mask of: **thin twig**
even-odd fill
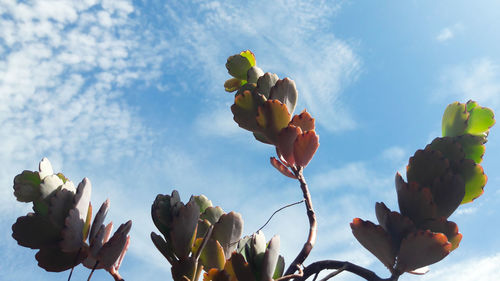
[[[300,185],[306,205],[307,214],[309,221],[309,232],[308,237],[303,247],[295,259],[290,265],[286,271],[284,275],[289,275],[294,273],[303,263],[310,253],[314,245],[316,240],[317,230],[317,223],[315,213],[313,208],[311,196],[309,192],[307,184],[303,175],[303,167],[292,167],[293,172],[299,181]]]
[[[87,280],[88,281],[90,281],[93,274],[99,263],[99,261],[97,260],[91,271],[91,272]]]
[[[194,260],[197,262],[202,252],[202,251],[208,242],[209,239],[211,235],[212,231],[214,227],[213,223],[207,230],[204,236],[201,244],[196,253],[195,252]]]
[[[304,199],[297,202],[289,204],[280,208],[274,212],[273,213],[268,219],[265,223],[265,224],[260,227],[255,233],[256,233],[263,229],[271,220],[275,214],[286,208],[299,204],[304,202],[305,201]]]
[[[303,271],[301,267],[298,267],[298,269],[299,273],[295,274],[286,275],[274,280],[275,281],[284,281],[295,278],[298,278],[303,276]]]
[[[81,247],[78,251],[73,264],[76,264],[80,255],[81,251],[82,248]],[[74,270],[75,265],[73,265],[70,272],[68,279],[68,281],[70,281],[72,276],[72,274]]]
[[[345,261],[327,260],[315,262],[308,266],[303,270],[304,274],[303,276],[296,279],[293,281],[304,281],[311,276],[317,274],[323,270],[334,269],[346,271],[350,272],[359,276],[363,278],[368,281],[398,281],[400,274],[395,272],[391,277],[385,279],[380,277],[373,272],[365,268],[349,262]]]
[[[345,266],[343,266],[343,267],[331,273],[326,276],[321,280],[319,281],[326,281],[334,277],[345,270]]]

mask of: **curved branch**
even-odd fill
[[[368,281],[397,281],[400,275],[396,273],[390,277],[385,279],[380,277],[372,271],[365,268],[349,262],[345,261],[327,260],[312,263],[303,270],[303,276],[299,278],[294,279],[294,281],[304,281],[308,278],[318,273],[323,270],[328,270],[341,269],[344,271],[348,271],[363,278]]]
[[[309,192],[307,184],[303,175],[303,168],[301,167],[298,168],[292,167],[293,172],[299,181],[305,202],[308,217],[309,221],[309,234],[307,240],[304,245],[302,249],[294,260],[290,265],[284,274],[285,275],[290,275],[296,272],[300,267],[308,256],[312,249],[314,245],[316,240],[317,230],[317,222],[314,210],[313,208],[311,196]]]

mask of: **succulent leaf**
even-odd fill
[[[267,281],[272,280],[274,275],[279,256],[280,240],[279,236],[275,235],[269,242],[263,259],[261,277],[261,281]]]
[[[223,269],[226,262],[225,256],[224,254],[224,250],[221,245],[217,240],[210,238],[207,242],[201,253],[200,257],[200,261],[206,271],[212,268]],[[203,238],[197,238],[193,246],[192,253],[196,253],[203,242]]]
[[[484,187],[487,181],[487,177],[484,173],[482,166],[469,159],[463,160],[458,167],[458,171],[463,178],[465,182],[465,194],[463,198],[462,203],[463,204],[471,202],[475,199],[482,195],[484,191]]]
[[[270,160],[273,167],[274,167],[280,172],[284,175],[293,179],[297,179],[297,177],[285,166],[278,160],[274,157],[271,157]]]
[[[270,90],[269,99],[275,100],[279,100],[281,103],[285,104],[290,114],[293,114],[297,101],[298,96],[298,92],[294,81],[288,78],[277,80],[274,86]]]
[[[63,252],[58,246],[47,246],[42,248],[36,253],[35,257],[38,262],[38,266],[50,272],[61,272],[69,269],[81,263],[85,259],[87,255],[86,251],[67,252]]]
[[[477,136],[466,134],[467,135],[462,135],[455,138],[455,139],[462,147],[465,154],[465,158],[474,160],[476,164],[482,163],[482,159],[485,152],[485,148],[486,138],[483,136]]]
[[[226,67],[230,75],[241,80],[247,80],[247,74],[248,70],[256,64],[254,54],[249,51],[244,51],[239,54],[231,56],[227,59]]]
[[[384,203],[380,202],[381,203],[376,203],[376,216],[379,223],[382,227],[391,237],[395,249],[399,249],[400,244],[402,239],[412,232],[416,229],[415,225],[409,218],[404,216],[397,212],[391,211],[386,207]]]
[[[38,215],[34,213],[29,213],[25,216],[20,216],[12,226],[12,237],[16,240],[19,245],[33,249],[39,249],[47,245],[50,245],[57,242],[60,238],[59,229],[53,226],[47,217]]]
[[[39,163],[39,176],[41,180],[50,175],[53,175],[54,173],[52,166],[50,162],[47,158],[44,157]]]
[[[233,252],[230,259],[227,261],[231,263],[231,264],[238,281],[255,281],[255,278],[249,263],[246,262],[244,256],[236,252]]]
[[[293,125],[289,125],[282,129],[278,134],[276,146],[279,152],[289,166],[293,166],[295,164],[294,151],[294,144],[296,139],[298,135],[302,134],[302,130],[298,127]]]
[[[446,236],[441,233],[433,233],[428,230],[424,231],[419,231],[410,234],[402,241],[398,257],[398,261],[395,268],[400,272],[408,272],[437,262],[447,256],[451,250],[452,246],[448,241]]]
[[[299,115],[295,115],[292,119],[290,123],[290,124],[295,126],[300,127],[303,132],[316,129],[315,128],[315,119],[304,109]]]
[[[437,217],[437,208],[432,199],[432,194],[429,188],[420,188],[418,184],[415,182],[408,184],[404,181],[399,173],[396,173],[396,189],[398,197],[398,203],[402,215],[411,219],[417,227],[423,222],[428,219],[435,218]]]
[[[467,121],[469,114],[466,109],[466,105],[458,102],[453,103],[448,105],[443,115],[442,122],[442,136],[448,136],[452,137],[462,135],[465,131],[467,127]]]
[[[420,186],[425,187],[431,187],[435,179],[440,177],[442,175],[448,170],[450,165],[448,159],[445,158],[442,153],[436,150],[427,149],[425,150],[417,150],[414,155],[414,156],[410,158],[409,163],[407,167],[407,175],[408,183],[417,182]]]
[[[441,217],[441,218],[430,220],[424,223],[421,228],[424,230],[429,230],[435,233],[442,233],[445,235],[452,246],[450,250],[451,252],[458,247],[460,242],[462,238],[462,234],[458,233],[458,227],[455,222],[447,221],[445,217]]]
[[[242,128],[250,131],[255,132],[259,131],[260,129],[257,123],[256,117],[258,113],[258,108],[265,102],[265,98],[260,94],[254,91],[244,91],[242,94],[236,95],[234,104],[231,106],[231,110],[234,116],[234,121]]]
[[[162,255],[170,262],[171,262],[175,259],[175,255],[173,252],[172,246],[168,244],[168,242],[162,237],[153,232],[151,232],[151,238],[153,243]]]
[[[39,173],[26,170],[14,177],[14,194],[17,200],[21,202],[31,202],[41,197],[41,192],[39,186],[41,182],[39,175]]]
[[[196,233],[199,216],[199,207],[192,198],[186,205],[181,207],[177,215],[173,217],[173,227],[170,232],[170,236],[175,254],[180,258],[187,258],[192,248],[194,241],[196,237]]]
[[[257,123],[259,127],[264,134],[273,144],[277,144],[277,138],[279,133],[283,128],[287,127],[290,120],[290,115],[288,112],[286,105],[277,100],[268,100],[258,107],[258,114],[256,118]]]
[[[250,68],[247,73],[247,82],[250,83],[257,83],[258,80],[264,73],[262,69],[256,66],[254,66]]]
[[[306,167],[314,155],[319,146],[319,138],[317,134],[313,131],[307,131],[299,134],[295,140],[293,149],[295,162],[297,166]]]
[[[469,116],[465,133],[475,135],[486,136],[490,128],[495,124],[494,115],[493,111],[488,108],[479,106],[475,106],[468,111],[470,115]]]
[[[243,86],[243,81],[237,78],[229,78],[224,84],[225,91],[229,92],[233,92],[239,89]]]
[[[128,234],[131,228],[132,223],[129,219],[129,221],[121,225],[113,235],[102,247],[99,251],[97,255],[97,259],[99,262],[98,267],[107,269],[111,267],[121,256],[123,251],[127,244],[128,238]]]
[[[94,221],[91,228],[89,237],[89,241],[92,242],[97,233],[103,225],[104,221],[109,209],[109,205],[110,203],[108,198],[101,206],[95,216]]]
[[[193,196],[193,198],[197,205],[199,206],[200,210],[200,214],[204,212],[208,207],[212,207],[212,202],[204,195],[200,195],[196,196]]]
[[[376,225],[369,221],[364,221],[356,217],[350,225],[353,233],[353,234],[359,242],[362,245],[380,260],[386,267],[390,269],[394,266],[396,258],[397,249],[394,248],[393,243],[389,234],[380,226]]]
[[[241,236],[243,229],[243,220],[240,214],[234,212],[230,212],[221,216],[218,221],[214,226],[212,234],[212,238],[216,239],[220,243],[224,250],[224,256],[227,257],[231,256],[231,253],[235,250],[238,241]]]
[[[257,80],[257,88],[258,92],[266,97],[266,99],[269,99],[270,93],[271,88],[274,86],[279,79],[277,75],[272,73],[267,72],[263,75]]]
[[[455,175],[450,172],[445,175],[437,179],[436,178],[431,190],[433,196],[433,200],[437,207],[437,216],[449,217],[458,207],[461,203],[465,195],[465,189],[466,185],[463,179],[460,175]]]

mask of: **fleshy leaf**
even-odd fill
[[[466,109],[466,105],[458,102],[453,103],[448,105],[443,115],[442,124],[442,132],[443,136],[448,136],[452,137],[464,134],[467,127],[467,121],[469,114]]]
[[[224,270],[222,270],[216,269],[215,268],[208,271],[208,272],[204,274],[203,281],[230,281],[230,275]]]
[[[54,173],[52,166],[50,162],[47,158],[44,157],[40,162],[39,165],[39,174],[40,180],[43,180],[46,176],[53,175]]]
[[[420,231],[410,234],[402,241],[398,258],[398,262],[395,269],[401,272],[407,272],[438,262],[448,255],[451,250],[452,246],[448,241],[446,236],[441,233],[433,233],[428,230],[424,231]]]
[[[407,175],[408,183],[415,182],[419,183],[420,186],[425,187],[431,187],[435,179],[438,178],[446,172],[449,168],[449,162],[440,151],[427,149],[425,150],[417,150],[414,155],[414,156],[410,158],[409,163],[407,167]]]
[[[33,213],[29,213],[25,216],[22,216],[18,218],[16,222],[12,226],[12,237],[16,240],[18,244],[24,247],[28,247],[32,249],[39,249],[45,246],[50,245],[57,242],[60,238],[59,234],[59,230],[53,226],[47,217],[38,215]]]
[[[313,131],[307,131],[297,136],[297,137],[294,143],[294,148],[293,150],[294,154],[295,164],[302,167],[306,167],[314,155],[319,146],[319,138],[317,134]]]
[[[433,200],[437,207],[437,216],[449,217],[458,207],[461,203],[465,195],[465,184],[463,178],[459,175],[455,175],[450,172],[442,177],[436,179],[432,187],[431,191],[433,196]]]
[[[153,243],[159,251],[166,259],[170,261],[174,259],[175,256],[173,252],[172,247],[168,245],[164,238],[157,234],[153,232],[151,232],[151,239]]]
[[[294,151],[294,144],[296,139],[298,135],[302,134],[302,130],[298,127],[293,125],[289,125],[282,129],[278,134],[276,146],[279,152],[285,161],[289,166],[293,166],[295,164]]]
[[[255,279],[254,275],[250,266],[245,260],[243,256],[244,255],[238,254],[240,253],[233,252],[229,261],[232,265],[233,270],[238,280],[239,281],[255,281]]]
[[[62,186],[65,183],[56,175],[47,175],[42,181],[40,185],[40,191],[44,199],[52,195],[56,191],[58,187]]]
[[[253,54],[249,51],[244,51],[239,54],[231,56],[227,59],[226,67],[230,75],[241,80],[247,80],[247,73],[249,69],[255,65],[255,58]]]
[[[469,116],[465,133],[476,135],[482,135],[484,136],[488,134],[488,130],[495,124],[494,115],[493,111],[489,108],[478,106],[474,106],[469,112]]]
[[[200,214],[204,212],[208,207],[212,207],[212,202],[204,195],[201,195],[197,196],[193,196],[193,198],[197,205],[199,206],[200,210]]]
[[[284,175],[293,179],[297,179],[297,177],[285,166],[278,160],[274,157],[271,157],[270,160],[273,167],[274,167],[280,172]]]
[[[359,242],[362,245],[380,260],[387,268],[391,269],[395,263],[396,253],[397,249],[394,248],[393,243],[391,239],[389,234],[380,226],[376,225],[369,221],[364,221],[356,217],[350,225],[353,233],[353,234]]]
[[[41,194],[39,186],[41,182],[38,172],[34,172],[26,170],[19,174],[14,178],[14,194],[17,200],[21,202],[31,202],[40,198]]]
[[[91,182],[85,177],[78,186],[77,191],[74,197],[74,207],[70,210],[68,215],[65,220],[65,227],[62,232],[63,239],[60,243],[60,246],[63,251],[68,253],[78,251],[82,246],[84,242],[84,231],[85,223],[87,218],[91,192]]]
[[[277,100],[267,100],[264,104],[258,107],[258,114],[256,118],[257,123],[260,128],[266,137],[274,144],[276,144],[278,135],[283,128],[287,127],[290,120],[290,115],[288,112],[287,108],[284,104]]]
[[[458,227],[455,222],[447,221],[444,217],[436,219],[427,221],[422,226],[422,230],[429,230],[436,233],[443,233],[451,244],[452,246],[450,250],[451,252],[458,247],[460,242],[462,238],[462,234],[458,233]]]
[[[283,276],[284,271],[285,267],[285,263],[284,258],[283,256],[279,255],[275,270],[275,271],[273,275],[273,279],[277,279]]]
[[[218,206],[214,207],[209,207],[205,209],[204,214],[203,212],[200,216],[200,219],[205,220],[205,219],[209,221],[212,224],[214,224],[218,222],[220,217],[224,214],[224,212],[222,208]]]
[[[74,207],[74,194],[66,189],[58,189],[54,196],[50,200],[49,209],[48,214],[50,219],[54,225],[59,227],[59,230],[63,228],[65,224],[65,220],[68,214],[70,209]]]
[[[288,78],[277,80],[274,86],[270,90],[269,99],[275,100],[279,100],[281,103],[285,104],[290,114],[293,114],[297,102],[298,94],[294,81]]]
[[[170,233],[174,251],[176,255],[180,258],[187,258],[192,248],[196,234],[197,226],[199,215],[199,207],[192,198],[186,205],[180,208],[179,212],[173,219],[173,227]]]
[[[462,135],[455,138],[458,143],[461,144],[463,150],[465,154],[465,158],[474,160],[478,164],[482,162],[482,158],[485,152],[485,148],[486,138],[482,136],[477,136],[466,134],[467,135]]]
[[[462,204],[471,202],[483,194],[483,189],[487,182],[487,178],[481,165],[475,164],[473,160],[467,159],[461,162],[458,168],[458,172],[461,174],[464,179],[465,183],[465,194],[462,201]]]
[[[234,121],[242,128],[254,132],[258,131],[260,129],[257,123],[256,119],[258,112],[258,108],[265,102],[265,98],[261,95],[256,92],[244,91],[242,94],[236,95],[234,104],[231,106],[231,110],[234,116]]]
[[[316,129],[315,128],[315,119],[304,109],[299,115],[295,115],[292,119],[290,123],[292,125],[296,125],[294,126],[300,127],[303,132]]]
[[[242,80],[241,80],[237,78],[229,78],[224,84],[225,91],[229,92],[233,92],[239,89],[240,89],[243,84]]]
[[[415,230],[416,228],[413,222],[409,218],[404,216],[397,212],[392,212],[386,207],[384,203],[376,203],[376,215],[377,219],[382,227],[391,237],[395,249],[399,249],[400,243],[403,238],[409,233]]]
[[[89,241],[92,242],[92,241],[103,224],[106,216],[109,209],[109,199],[107,199],[101,206],[95,216],[94,221],[91,228],[89,237]]]
[[[222,247],[218,241],[210,238],[207,242],[201,253],[200,257],[200,261],[206,271],[212,268],[223,269],[226,262],[225,256],[224,255],[224,251]],[[193,246],[192,252],[195,253],[197,252],[203,241],[203,238],[197,238]]]
[[[272,280],[278,260],[279,257],[280,239],[278,235],[275,235],[269,242],[265,253],[263,262],[262,267],[261,280],[264,281]]]
[[[62,251],[59,247],[55,246],[48,247],[44,247],[40,249],[35,256],[35,257],[38,262],[38,266],[50,272],[61,272],[69,269],[81,263],[86,257],[86,251],[79,251],[67,253]]]
[[[181,258],[177,261],[176,259],[172,265],[171,270],[172,276],[174,281],[187,281],[191,280],[187,278],[191,278],[195,275],[196,265],[193,257],[189,257],[187,258]]]
[[[254,66],[250,68],[247,73],[247,82],[250,83],[257,83],[258,80],[264,73],[261,68],[257,67],[258,66]]]
[[[98,267],[108,269],[117,261],[121,254],[127,243],[128,238],[128,234],[131,228],[132,223],[129,219],[129,221],[121,225],[114,234],[102,247],[99,252],[97,256],[99,263]]]
[[[420,188],[416,182],[408,184],[404,181],[398,172],[396,175],[396,189],[398,197],[398,202],[401,214],[410,218],[414,222],[417,227],[425,220],[437,217],[437,208],[435,204],[432,200],[432,195],[429,188]]]
[[[225,257],[229,257],[236,247],[238,241],[241,236],[243,228],[243,220],[240,214],[234,212],[230,212],[221,216],[219,220],[214,226],[212,234],[212,238],[216,239],[220,243],[224,250]]]
[[[460,161],[465,158],[465,153],[463,149],[461,144],[454,139],[456,138],[446,137],[439,137],[432,140],[431,144],[427,145],[425,151],[432,150],[436,150],[442,153],[442,155],[446,158],[451,162],[456,161]]]
[[[257,89],[259,93],[263,95],[268,99],[269,99],[270,93],[271,88],[274,86],[279,79],[277,75],[269,72],[261,76],[257,81]]]

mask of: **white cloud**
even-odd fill
[[[494,280],[498,279],[498,266],[500,263],[500,252],[494,255],[486,257],[473,257],[451,265],[444,269],[431,270],[429,273],[421,277],[420,280],[430,280],[453,281],[485,280]]]
[[[436,40],[441,43],[443,43],[452,39],[455,38],[456,35],[463,30],[463,28],[462,24],[458,23],[455,24],[444,28],[440,31],[436,37]]]
[[[500,67],[498,63],[488,58],[481,58],[466,64],[457,65],[444,70],[441,77],[442,87],[436,94],[436,98],[440,99],[452,97],[462,102],[472,99],[478,101],[481,105],[491,107],[496,107],[500,106]]]
[[[442,42],[452,39],[454,36],[454,35],[453,31],[449,28],[445,28],[437,35],[436,39],[437,41]]]
[[[258,65],[265,71],[287,75],[296,81],[299,92],[299,108],[305,106],[317,118],[317,122],[330,131],[340,131],[354,128],[356,123],[348,108],[343,101],[342,94],[345,88],[358,77],[361,66],[361,60],[355,53],[352,44],[336,37],[329,28],[339,5],[332,5],[326,1],[256,1],[246,4],[241,3],[235,4],[231,1],[223,1],[200,5],[195,11],[188,9],[177,1],[170,1],[166,6],[167,12],[167,23],[175,25],[178,30],[173,36],[180,52],[186,52],[187,64],[203,70],[203,77],[209,89],[220,94],[224,80],[229,78],[224,67],[225,58],[244,49],[251,48],[256,55]],[[226,96],[218,95],[218,100],[228,100]],[[273,19],[271,25],[269,18]]]

